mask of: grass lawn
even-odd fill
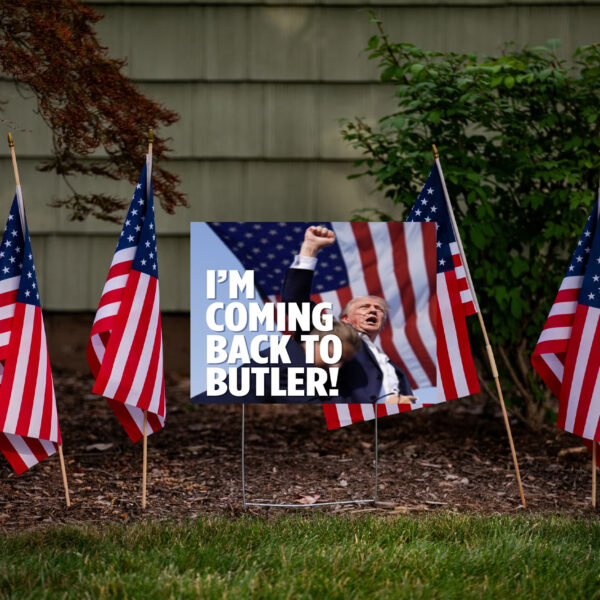
[[[405,598],[502,598],[519,599],[600,598],[600,520],[565,517],[494,517],[444,514],[417,516],[347,518],[314,513],[266,518],[205,518],[182,523],[141,523],[100,527],[70,525],[0,537],[0,598],[345,598],[383,598],[390,600]]]

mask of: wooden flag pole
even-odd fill
[[[146,410],[144,410],[143,435],[143,463],[142,486],[142,509],[146,509],[147,483],[147,440],[148,436],[147,431],[148,419]],[[153,130],[149,128],[148,137],[148,154],[150,158],[152,156],[154,136]],[[151,176],[151,172],[148,172],[147,177],[148,191]]]
[[[21,222],[23,233],[25,236],[24,209],[20,187],[21,187],[14,145],[14,141],[11,133],[8,133],[8,142],[10,150],[14,174],[17,190],[17,198],[20,210]],[[68,483],[65,464],[62,447],[62,444],[57,444],[60,462],[62,476],[65,494],[67,508],[71,506],[70,496],[68,487]]]
[[[62,444],[58,444],[58,449],[60,465],[61,469],[67,507],[71,507],[70,495],[68,485],[66,470],[63,452]]]
[[[10,150],[13,168],[16,184],[16,186],[20,187],[20,181],[15,151],[14,146],[14,141],[12,137],[11,133],[8,133],[8,142]]]
[[[487,353],[492,373],[494,378],[509,442],[511,452],[522,505],[526,508],[526,502],[523,490],[518,461],[512,435],[511,429],[500,383],[498,370],[492,348],[490,344],[487,332],[474,288],[460,236],[455,219],[453,211],[439,159],[439,154],[435,145],[432,145],[435,162],[439,172],[443,190],[449,214],[456,238],[459,251],[469,287],[477,313],[484,338]]]
[[[148,423],[147,412],[145,409],[144,413],[143,432],[143,463],[142,486],[142,509],[146,508],[147,477],[147,425]]]
[[[592,507],[595,509],[597,505],[597,452],[598,442],[592,439]]]

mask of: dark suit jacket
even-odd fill
[[[383,375],[376,359],[365,343],[363,343],[358,353],[340,368],[338,379],[338,387],[340,391],[340,396],[336,398],[335,403],[374,403],[380,396]],[[309,302],[314,270],[291,268],[287,270],[283,286],[281,298],[283,302]],[[412,395],[412,390],[406,374],[393,363],[399,382],[399,393],[405,395]]]

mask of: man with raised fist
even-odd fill
[[[407,376],[375,343],[376,338],[385,325],[389,308],[385,300],[376,296],[363,296],[354,298],[348,302],[341,312],[340,320],[353,326],[359,334],[363,341],[362,347],[353,358],[340,368],[338,383],[340,394],[339,402],[342,396],[352,403],[372,403],[383,397],[387,403],[407,404],[415,401]],[[282,291],[282,302],[309,302],[313,277],[317,263],[317,255],[322,248],[332,245],[336,241],[334,232],[322,226],[310,226],[306,230],[304,239],[299,252],[286,274]]]

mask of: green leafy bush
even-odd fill
[[[378,61],[381,80],[397,98],[398,110],[372,125],[360,118],[342,121],[344,137],[364,154],[354,165],[360,170],[350,177],[372,176],[391,202],[411,207],[432,166],[431,143],[437,145],[475,285],[504,382],[515,411],[534,427],[540,424],[549,405],[549,395],[531,369],[529,359],[585,221],[594,202],[599,170],[600,52],[598,45],[579,47],[570,60],[562,60],[555,53],[559,43],[553,39],[544,46],[518,48],[508,43],[502,56],[430,52],[407,43],[393,43],[376,17],[372,18],[379,31],[368,41],[369,58]],[[377,212],[376,217],[386,219],[390,216]],[[373,217],[363,212],[358,218]]]

